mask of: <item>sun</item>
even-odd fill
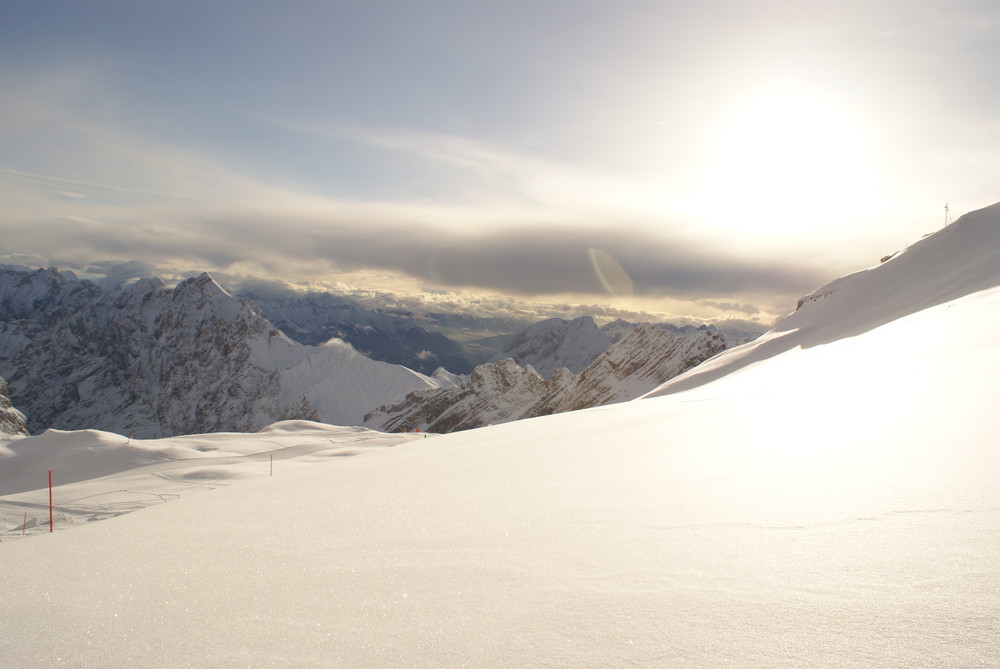
[[[767,91],[748,98],[726,109],[709,151],[703,186],[702,205],[720,225],[752,230],[761,240],[809,234],[810,221],[826,221],[846,216],[866,206],[871,194],[871,162],[868,149],[858,124],[846,110],[819,95],[799,89]]]

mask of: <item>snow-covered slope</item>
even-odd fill
[[[831,284],[835,291],[801,306],[793,328],[777,331],[756,346],[716,357],[732,372],[709,381],[701,370],[689,387],[651,398],[418,440],[348,457],[289,457],[272,477],[263,473],[139,512],[53,534],[28,526],[29,538],[0,542],[0,562],[9,576],[0,602],[2,666],[331,666],[354,667],[526,666],[809,667],[1000,667],[1000,486],[1000,435],[995,398],[1000,390],[1000,212],[994,207],[961,220],[877,269]],[[55,488],[57,510],[87,501],[112,508],[134,485],[113,477]],[[48,495],[42,484],[19,495],[4,519],[14,536],[24,515],[39,517]],[[230,435],[233,450],[262,446],[257,436]],[[146,477],[145,493],[178,482]],[[797,337],[799,343],[774,349],[783,336]]]
[[[655,388],[660,384],[726,349],[726,338],[714,329],[694,330],[688,335],[677,334],[658,325],[642,324],[628,329],[625,337],[600,354],[584,371],[577,375],[565,368],[558,369],[546,380],[530,365],[521,368],[512,358],[482,365],[475,369],[469,382],[449,388],[411,393],[403,401],[393,405],[380,407],[365,416],[365,425],[390,432],[417,429],[434,432],[450,432],[634,399]]]
[[[36,488],[46,483],[47,471],[52,470],[58,493],[55,497],[54,526],[61,529],[108,518],[208,490],[282,472],[331,457],[352,457],[368,450],[395,445],[415,437],[408,435],[388,435],[357,427],[342,427],[306,421],[283,421],[254,434],[219,433],[191,435],[149,440],[137,439],[99,430],[64,431],[48,429],[45,434],[0,442],[0,542],[42,530],[49,531],[48,502],[40,504]]]
[[[13,398],[28,417],[30,428],[36,432],[51,426],[64,429],[94,428],[145,437],[212,431],[253,431],[280,419],[307,418],[342,424],[359,424],[368,409],[403,398],[408,391],[438,387],[438,382],[401,367],[369,360],[340,341],[313,348],[292,342],[269,323],[256,308],[231,296],[206,273],[169,289],[156,279],[146,279],[103,290],[70,274],[51,269],[28,272],[0,270],[0,293],[4,298],[0,321],[0,371],[8,380]]]
[[[944,229],[903,249],[881,264],[835,280],[800,300],[795,311],[781,321],[769,332],[754,341],[731,350],[711,362],[667,383],[652,395],[669,394],[707,383],[746,366],[754,364],[798,347],[811,348],[863,333],[916,312],[995,285],[1000,261],[1000,246],[997,242],[1000,208],[999,204],[970,213]],[[956,320],[949,328],[958,328],[964,324]],[[956,339],[968,329],[955,330]]]
[[[314,408],[320,420],[333,424],[348,425],[360,424],[366,412],[380,405],[386,397],[401,398],[413,391],[438,388],[441,382],[404,367],[371,360],[357,352],[347,343],[334,339],[318,347],[303,347],[310,351],[301,361],[282,370],[280,374],[281,396],[286,402],[293,403],[300,398]]]

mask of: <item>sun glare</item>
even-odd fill
[[[704,179],[702,209],[720,226],[747,230],[751,225],[761,241],[810,235],[810,224],[842,218],[866,206],[871,192],[868,152],[859,130],[848,114],[821,97],[794,91],[777,91],[759,95],[734,106],[725,116],[712,148]]]

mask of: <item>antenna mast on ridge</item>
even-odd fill
[[[950,214],[949,205],[946,203],[944,207],[945,219],[945,226],[946,228],[950,221]]]

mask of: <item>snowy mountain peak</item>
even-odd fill
[[[222,318],[231,322],[247,311],[254,311],[259,317],[259,312],[248,304],[235,298],[219,284],[207,272],[196,277],[187,279],[176,286],[173,290],[175,304],[187,302],[189,306],[212,317]]]
[[[522,367],[510,358],[480,366],[473,371],[470,382],[472,387],[477,390],[485,391],[500,395],[508,392],[515,387],[523,385],[539,385],[543,379],[534,368],[529,365]]]
[[[145,437],[216,431],[253,431],[277,420],[300,418],[346,424],[358,424],[370,408],[402,399],[411,390],[436,388],[440,383],[402,367],[369,360],[346,344],[315,347],[297,344],[287,339],[250,304],[233,297],[208,274],[185,280],[171,289],[154,279],[143,279],[104,290],[89,281],[64,278],[52,271],[22,272],[4,270],[0,272],[0,293],[12,307],[0,319],[0,373],[7,378],[35,433],[46,428],[97,428]]]
[[[57,305],[69,305],[87,299],[96,292],[96,286],[88,282],[79,280],[72,272],[60,270],[53,268],[24,271],[5,268],[0,269],[0,320],[24,318],[39,309],[53,308]]]
[[[521,365],[531,364],[543,377],[547,378],[563,366],[578,374],[598,355],[607,349],[614,342],[599,329],[591,316],[583,316],[569,321],[557,318],[547,319],[530,326],[518,334],[493,361],[509,357]]]
[[[600,331],[613,343],[617,342],[625,338],[636,327],[636,323],[631,323],[622,319],[617,319],[600,327]]]
[[[216,292],[228,297],[232,298],[233,296],[207,272],[204,272],[197,277],[190,279],[194,284],[205,290]]]
[[[431,376],[431,377],[439,383],[442,388],[456,388],[462,385],[464,378],[468,378],[448,371],[442,367],[438,367]]]

